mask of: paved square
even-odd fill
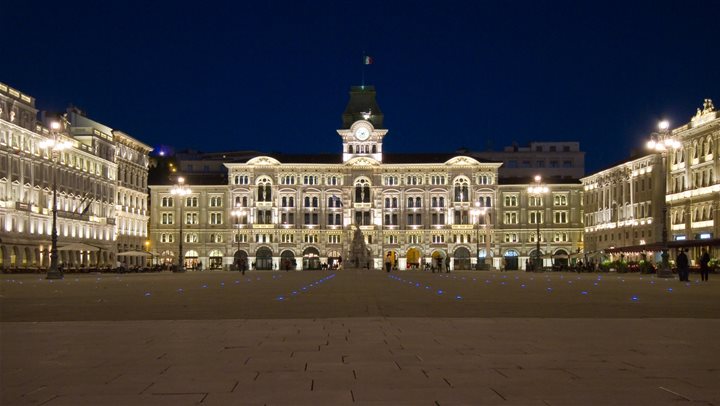
[[[465,272],[438,274],[417,271],[396,273],[350,270],[331,272],[288,272],[152,274],[66,276],[63,281],[48,281],[37,275],[0,275],[0,372],[2,405],[225,405],[458,405],[497,404],[507,405],[646,404],[720,404],[720,279],[687,283],[634,274],[605,274]]]

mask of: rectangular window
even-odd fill
[[[433,234],[432,237],[432,243],[436,244],[440,244],[444,243],[444,235],[440,234]]]
[[[199,220],[198,213],[194,212],[189,212],[191,213],[185,213],[186,215],[186,219],[185,224],[190,225],[194,225],[199,224]]]
[[[199,203],[199,201],[198,197],[189,197],[187,198],[186,199],[186,207],[198,207]]]
[[[516,195],[505,195],[504,198],[504,206],[507,207],[517,207],[518,205],[518,196]]]
[[[504,215],[504,224],[518,224],[518,213],[516,212],[505,212]]]
[[[161,224],[165,225],[169,225],[174,224],[174,217],[173,213],[162,213],[161,218]]]
[[[569,203],[567,203],[568,199],[568,196],[563,194],[564,195],[554,195],[553,198],[553,205],[556,206],[565,206]]]
[[[210,224],[213,225],[218,225],[223,224],[223,220],[222,213],[220,212],[211,212],[210,215]]]
[[[528,213],[529,217],[529,223],[532,224],[536,224],[540,223],[540,224],[544,223],[543,218],[543,212],[539,211],[531,211]]]
[[[554,214],[554,222],[557,224],[564,224],[568,223],[568,212],[566,211],[555,211]]]
[[[220,196],[214,196],[210,197],[210,207],[222,207],[222,197]]]

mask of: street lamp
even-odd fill
[[[58,157],[61,151],[71,147],[71,143],[67,140],[63,140],[59,132],[61,126],[59,122],[55,121],[50,123],[50,132],[51,138],[44,140],[39,143],[39,147],[43,149],[48,150],[51,155],[53,165],[52,196],[52,222],[51,241],[50,266],[46,278],[49,279],[63,279],[63,273],[58,269],[57,234],[57,165]]]
[[[145,247],[145,251],[149,254],[150,254],[150,264],[152,267],[153,263],[153,259],[154,259],[152,254],[150,251],[150,241],[148,240],[147,239],[144,243]]]
[[[662,159],[662,169],[663,177],[660,188],[660,194],[663,200],[661,226],[662,245],[661,264],[657,271],[657,277],[673,277],[672,271],[669,264],[667,225],[667,202],[665,197],[667,190],[667,159],[668,151],[672,150],[676,150],[681,147],[681,143],[674,138],[669,128],[670,126],[668,120],[663,120],[658,123],[658,131],[653,133],[647,143],[647,148],[652,151],[660,154]]]
[[[236,225],[238,230],[236,236],[237,246],[237,250],[236,255],[240,250],[240,240],[241,218],[245,217],[246,213],[245,209],[241,209],[239,203],[234,211],[232,210],[231,214],[236,220]],[[238,271],[242,271],[244,275],[244,266],[238,259],[236,265],[238,267]]]
[[[539,208],[535,215],[536,229],[536,244],[535,257],[534,270],[540,269],[542,265],[542,259],[540,253],[540,225],[541,213],[543,205],[543,196],[550,190],[541,183],[542,178],[539,174],[534,177],[534,185],[528,187],[528,194],[537,200],[535,205]]]
[[[475,204],[475,208],[470,212],[476,219],[476,270],[481,270],[480,263],[479,238],[480,234],[480,216],[485,214],[485,208],[480,208],[480,202],[476,200]],[[486,238],[487,241],[487,235]],[[486,254],[487,257],[487,251]]]
[[[179,244],[179,249],[178,268],[176,272],[185,272],[184,264],[183,251],[183,197],[189,195],[191,191],[184,183],[184,177],[177,177],[177,183],[171,190],[171,194],[175,195],[180,197],[180,213]]]

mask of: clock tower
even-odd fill
[[[374,86],[352,86],[350,92],[350,99],[343,115],[343,127],[337,130],[343,141],[343,163],[357,157],[368,157],[382,163],[382,141],[388,130],[383,127],[383,121],[384,117],[375,99],[376,94]]]

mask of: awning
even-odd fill
[[[608,248],[603,250],[606,254],[625,253],[654,252],[662,251],[664,245],[660,242],[656,242],[651,244],[620,247]],[[714,239],[684,240],[678,241],[669,241],[666,246],[670,249],[710,246],[720,246],[720,238],[716,238]]]
[[[90,245],[82,243],[73,243],[66,245],[59,247],[58,246],[58,251],[89,251],[91,252],[100,251],[100,249],[101,248]]]
[[[121,252],[116,255],[120,256],[141,257],[148,257],[152,256],[152,254],[148,252],[140,251],[124,251],[126,252]]]

